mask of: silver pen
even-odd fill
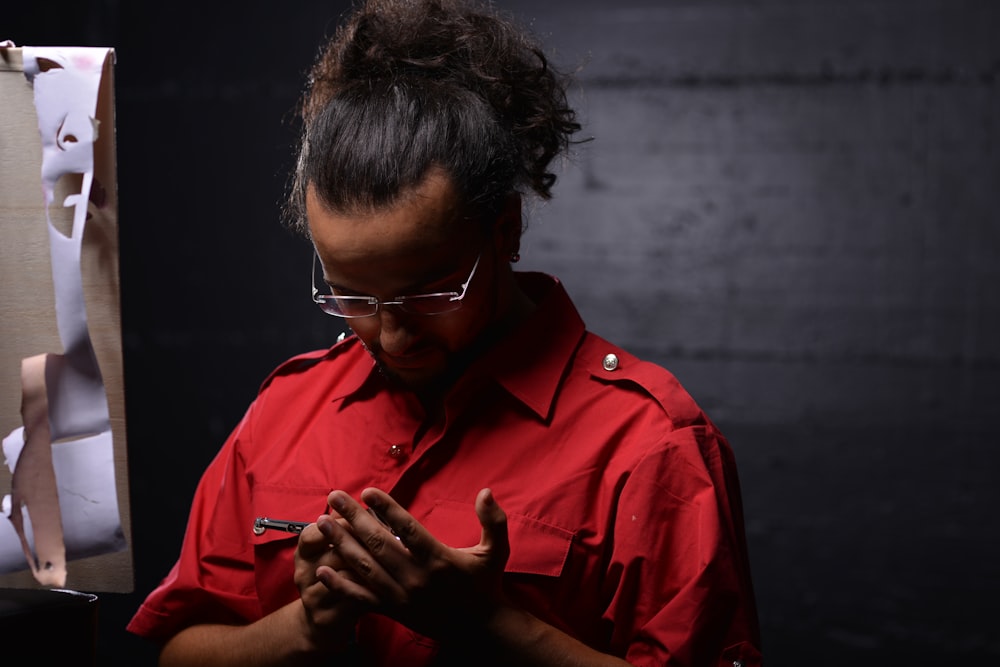
[[[276,530],[296,534],[300,534],[309,523],[304,522],[274,519],[266,517],[258,517],[254,520],[253,529],[253,533],[258,536],[263,534],[267,530]],[[372,509],[368,507],[367,512],[378,521],[392,533],[396,540],[402,540],[383,519]]]
[[[254,520],[253,529],[253,533],[258,536],[263,534],[267,530],[276,530],[290,533],[299,534],[310,522],[303,522],[273,519],[265,517],[258,517]]]

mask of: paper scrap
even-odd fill
[[[22,361],[22,392],[23,446],[19,452],[13,452],[7,458],[16,461],[13,471],[10,518],[20,538],[25,557],[36,579],[44,585],[60,587],[65,585],[66,565],[58,492],[53,464],[45,380],[47,355],[43,354]],[[28,543],[24,529],[24,512],[33,518],[33,547]]]

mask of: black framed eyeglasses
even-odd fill
[[[481,256],[480,252],[467,279],[461,286],[461,292],[450,291],[400,296],[394,297],[390,300],[381,300],[374,296],[321,294],[316,286],[316,269],[317,255],[313,253],[312,278],[312,299],[327,314],[343,318],[356,318],[369,317],[377,314],[382,306],[394,306],[406,313],[416,315],[436,315],[451,312],[459,309],[478,266]]]

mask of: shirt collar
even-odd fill
[[[558,278],[544,274],[528,272],[515,274],[521,287],[536,305],[535,309],[522,323],[490,350],[482,361],[482,372],[491,376],[509,393],[523,403],[543,419],[547,417],[567,368],[585,332],[585,324]]]

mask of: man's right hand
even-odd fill
[[[374,596],[360,584],[358,579],[347,573],[338,578],[338,585],[333,587],[320,581],[316,570],[323,565],[338,571],[347,570],[343,561],[314,522],[302,530],[296,550],[294,580],[298,588],[314,644],[319,652],[335,652],[344,648],[351,637],[358,617],[371,606]],[[320,517],[319,521],[336,521],[349,530],[350,526],[342,519],[333,514]]]

